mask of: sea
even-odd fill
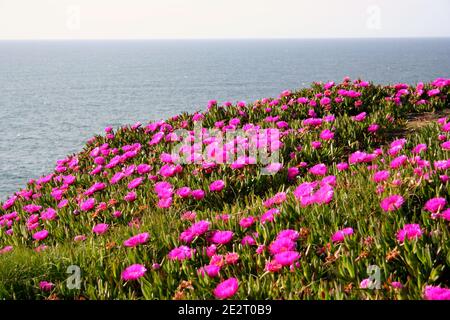
[[[287,88],[293,90],[308,86],[314,81],[341,81],[346,75],[353,79],[360,78],[382,84],[404,82],[412,84],[422,81],[431,81],[438,77],[450,77],[450,38],[412,38],[408,39],[307,39],[253,40],[191,40],[37,41],[0,41],[0,201],[25,186],[28,180],[53,172],[56,160],[81,150],[89,138],[102,132],[106,126],[118,127],[122,125],[164,119],[182,112],[205,110],[208,100],[250,102],[265,97],[274,97]]]

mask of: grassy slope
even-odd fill
[[[418,299],[422,297],[424,286],[428,284],[449,286],[450,274],[449,227],[445,219],[432,219],[423,206],[428,199],[438,196],[448,197],[449,184],[441,182],[438,174],[432,174],[429,180],[418,178],[413,171],[412,163],[395,170],[388,167],[392,157],[386,154],[388,143],[395,138],[391,134],[406,126],[406,117],[418,112],[448,109],[448,86],[443,88],[440,95],[433,97],[424,105],[415,105],[418,98],[412,93],[401,97],[401,106],[384,99],[397,93],[395,88],[371,85],[365,88],[341,84],[331,89],[331,97],[336,97],[338,88],[352,89],[362,93],[362,106],[355,107],[354,102],[359,98],[345,98],[342,103],[332,103],[329,111],[316,106],[317,118],[334,113],[336,121],[283,137],[283,169],[273,176],[260,176],[258,165],[236,170],[222,164],[208,172],[197,165],[185,165],[181,173],[166,179],[176,188],[186,186],[207,191],[212,180],[223,179],[227,187],[220,193],[209,193],[200,201],[175,197],[169,210],[158,208],[153,182],[149,180],[137,188],[137,201],[130,203],[124,201],[128,183],[139,175],[134,174],[113,186],[107,182],[122,166],[107,170],[106,176],[88,174],[95,166],[88,152],[106,142],[113,148],[138,142],[143,146],[138,156],[127,161],[126,165],[148,163],[154,167],[151,173],[156,174],[161,166],[159,155],[170,150],[170,144],[162,142],[155,146],[147,145],[153,133],[145,133],[143,127],[136,130],[125,127],[116,130],[114,140],[99,136],[78,155],[80,169],[67,171],[78,178],[63,196],[70,201],[67,207],[58,210],[58,220],[41,222],[37,230],[49,230],[49,237],[39,244],[30,237],[35,231],[27,230],[25,222],[29,214],[23,211],[23,205],[32,203],[55,208],[57,203],[50,195],[52,188],[61,184],[54,181],[44,184],[40,190],[32,183],[27,188],[43,195],[35,200],[17,200],[13,208],[0,211],[0,215],[16,210],[22,219],[13,224],[14,236],[5,235],[6,228],[0,228],[0,248],[11,244],[15,249],[0,255],[0,298],[79,298],[98,299],[171,298],[214,299],[212,291],[222,278],[237,277],[240,284],[235,299],[363,299],[367,298]],[[238,264],[223,266],[217,279],[197,276],[197,269],[209,263],[209,258],[201,254],[203,247],[209,245],[205,237],[198,237],[190,246],[198,249],[194,259],[181,262],[167,260],[169,250],[182,244],[178,235],[191,224],[180,218],[184,211],[196,210],[198,220],[205,219],[212,223],[211,228],[234,231],[232,243],[218,247],[218,255],[236,251],[240,257]],[[295,103],[284,112],[280,107],[292,98],[305,97],[314,98],[314,94],[325,91],[322,86],[316,84],[309,88],[300,90],[280,99],[280,103],[269,112],[264,104],[256,108],[216,107],[205,113],[204,126],[213,127],[215,122],[239,117],[242,123],[255,123],[267,128],[274,125],[263,121],[266,117],[278,115],[293,129],[303,128],[302,121],[308,117],[308,107]],[[301,253],[300,265],[292,270],[286,267],[276,273],[264,271],[271,254],[266,251],[262,254],[255,253],[256,246],[243,246],[240,242],[243,237],[257,231],[256,242],[268,246],[284,228],[300,231],[301,236],[297,243],[297,251]],[[292,192],[302,182],[320,180],[306,169],[318,163],[327,164],[329,174],[338,177],[333,199],[329,204],[302,207]],[[449,159],[449,152],[442,149],[437,136],[441,129],[436,122],[430,123],[406,134],[407,143],[400,153],[412,157],[411,149],[419,143],[426,143],[429,149],[422,157],[431,162]],[[359,150],[369,152],[383,145],[385,153],[371,163],[391,171],[391,177],[380,195],[375,192],[377,184],[370,179],[373,173],[365,164],[351,165],[349,170],[340,172],[336,168],[337,163],[348,160],[349,154]],[[239,219],[251,215],[259,218],[266,210],[262,202],[280,191],[287,191],[287,201],[277,207],[282,211],[273,223],[257,223],[247,230],[239,226]],[[80,208],[76,198],[97,181],[108,183],[107,189],[94,194],[97,203],[118,200],[104,211],[72,213]],[[366,267],[375,264],[381,268],[382,290],[358,290],[359,282],[367,277]],[[425,233],[420,239],[400,243],[396,239],[396,232],[406,223],[419,223]],[[123,269],[134,263],[142,263],[149,269],[144,277],[136,281],[124,282],[120,276]],[[77,264],[82,269],[82,285],[80,290],[69,290],[66,286],[66,267]],[[392,194],[400,194],[406,199],[400,210],[385,213],[380,207],[380,199]],[[138,232],[148,232],[151,236],[149,243],[133,248],[125,248],[122,242]],[[345,227],[352,227],[355,234],[341,243],[330,243],[331,234]],[[336,135],[332,141],[322,141],[322,149],[311,149],[311,141],[319,140],[319,133],[325,129],[333,129]],[[303,161],[309,165],[300,169],[300,174],[294,182],[287,179],[287,168],[299,165]],[[97,236],[90,231],[94,225],[103,222],[110,224],[110,228],[105,235]],[[166,121],[176,129],[184,119],[192,129],[192,115],[182,114],[178,119]],[[38,289],[41,280],[51,281],[56,285],[50,293]],[[364,111],[368,113],[365,122],[355,122],[351,117]],[[377,134],[368,133],[367,126],[377,122],[381,127]],[[396,291],[388,284],[392,281],[400,281],[406,288]],[[73,237],[82,234],[88,235],[86,242],[74,243]],[[134,219],[140,219],[139,230],[127,226]],[[217,214],[230,214],[230,221],[217,220]],[[40,253],[32,250],[43,243],[49,247]],[[119,209],[124,215],[115,219],[111,213]],[[394,187],[392,181],[397,174],[402,183]],[[162,265],[159,270],[152,270],[151,265],[156,262]],[[298,144],[303,146],[302,151],[295,151]],[[387,115],[393,116],[393,121],[386,121]],[[243,116],[238,113],[240,109],[247,113]]]

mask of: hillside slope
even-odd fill
[[[381,86],[359,80],[344,79],[342,83],[315,83],[309,88],[281,93],[279,97],[262,99],[251,104],[209,102],[207,111],[176,116],[165,121],[106,129],[105,135],[92,138],[81,152],[57,161],[53,174],[34,180],[2,204],[0,211],[0,298],[21,299],[212,299],[448,299],[450,282],[449,184],[450,156],[450,121],[442,114],[449,111],[450,80],[442,79],[415,86],[404,84]],[[220,136],[235,132],[237,137],[221,145]],[[417,121],[417,116],[425,112],[436,116]]]

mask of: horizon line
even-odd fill
[[[353,36],[323,37],[216,37],[203,37],[167,38],[156,38],[158,37],[150,38],[143,37],[131,38],[10,38],[0,38],[0,41],[173,41],[206,40],[220,41],[224,40],[340,40],[363,39],[415,39],[450,39],[450,34],[445,36],[369,36]]]

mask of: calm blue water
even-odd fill
[[[341,80],[344,76],[359,77],[381,83],[428,81],[440,76],[450,76],[450,39],[403,39],[379,40],[288,40],[170,41],[60,41],[0,42],[0,200],[22,187],[29,178],[35,178],[52,170],[56,160],[81,149],[87,139],[108,125],[118,126],[124,124],[165,118],[183,111],[202,110],[209,99],[252,101],[259,98],[274,96],[285,89],[294,89],[309,85],[312,81]]]

